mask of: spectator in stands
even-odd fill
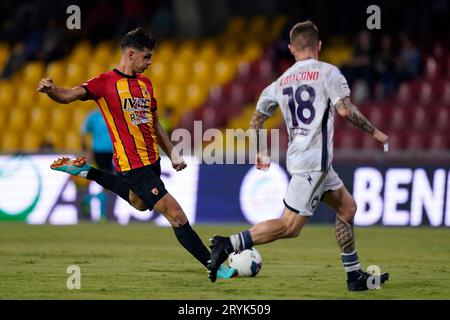
[[[361,78],[369,87],[373,84],[374,77],[373,74],[373,52],[371,35],[368,30],[364,30],[359,33],[357,37],[357,42],[354,48],[353,53],[351,60],[348,65],[343,66],[341,70],[345,77],[347,78],[350,85]]]
[[[380,50],[376,54],[374,60],[374,70],[376,74],[377,78],[380,82],[380,89],[377,93],[379,99],[382,99],[395,91],[397,83],[396,64],[395,57],[393,53],[392,46],[392,39],[390,35],[384,34],[381,39]]]
[[[421,67],[421,58],[419,50],[414,46],[409,36],[404,33],[400,34],[400,50],[397,62],[398,72],[400,81],[406,81],[411,80],[416,78],[420,75]]]

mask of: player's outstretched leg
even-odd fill
[[[113,192],[129,203],[138,210],[144,211],[148,209],[144,202],[133,193],[129,189],[117,176],[108,172],[97,169],[88,163],[87,158],[83,156],[79,156],[78,158],[72,159],[65,157],[55,160],[50,166],[51,169],[64,172],[73,175],[97,182],[100,185],[104,188]]]
[[[335,233],[337,242],[340,248],[342,261],[347,275],[347,286],[349,291],[364,291],[370,289],[371,274],[362,271],[357,252],[355,248],[354,230],[353,225],[354,217],[356,213],[356,204],[353,198],[345,187],[341,187],[340,189],[326,193],[323,200],[332,208],[336,211]],[[379,277],[379,283],[382,284],[389,279],[389,273],[382,273]]]
[[[282,218],[269,220],[256,224],[249,230],[228,237],[214,236],[211,240],[211,260],[208,265],[209,273],[209,278],[214,283],[217,277],[217,271],[220,266],[227,258],[230,253],[237,252],[253,247],[254,245],[267,243],[284,238],[294,238],[298,236],[301,230],[308,220],[308,217],[300,215],[287,208],[285,208]]]

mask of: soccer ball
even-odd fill
[[[252,277],[256,276],[259,272],[262,266],[262,259],[260,254],[253,246],[252,248],[244,250],[238,253],[231,253],[228,257],[228,263],[229,267],[237,269],[239,277]]]

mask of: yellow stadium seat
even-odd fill
[[[44,64],[41,62],[31,62],[33,63],[28,63],[25,67],[24,72],[24,76],[25,76],[23,80],[25,84],[32,86],[37,87],[39,81],[42,77],[44,74]]]
[[[110,42],[106,41],[105,42],[101,42],[93,51],[93,56],[90,61],[95,61],[95,62],[103,64],[111,60],[115,53],[112,49],[113,49]]]
[[[81,146],[81,137],[79,131],[73,130],[69,131],[65,134],[64,142],[65,144],[64,149],[65,151],[77,153],[81,151],[82,147]]]
[[[187,108],[187,110],[190,110],[198,107],[205,102],[208,96],[208,90],[203,86],[196,84],[191,84],[187,86],[186,91],[186,100],[185,104]]]
[[[184,91],[180,90],[180,86],[171,83],[167,85],[166,85],[164,89],[165,93],[164,92],[166,106],[169,106],[175,108],[184,108],[184,98],[185,100]]]
[[[92,59],[91,55],[91,51],[92,52],[90,43],[85,41],[81,41],[76,45],[72,51],[72,52],[68,59],[69,61],[81,64],[85,64],[86,63]]]
[[[31,128],[29,129],[40,130],[44,130],[47,128],[48,124],[48,109],[43,107],[33,107],[35,108],[31,109],[30,116],[31,118],[29,127]]]
[[[76,105],[75,106],[71,106],[72,110],[71,119],[72,130],[77,130],[78,133],[81,129],[82,125],[83,125],[86,118],[91,109],[92,108],[87,108],[86,106]],[[86,101],[85,104],[87,103]]]
[[[156,61],[151,64],[150,68],[145,71],[144,74],[145,75],[150,78],[153,83],[164,83],[166,79],[169,72],[168,73],[167,66],[168,65],[163,62],[159,61]]]
[[[262,45],[256,42],[250,42],[250,43],[246,45],[242,53],[240,59],[246,62],[251,62],[257,60],[261,58],[263,54],[263,49]]]
[[[172,63],[170,76],[170,81],[172,81],[178,84],[182,84],[187,82],[190,78],[191,74],[191,64],[189,63],[184,62],[180,61],[176,61]]]
[[[212,62],[217,59],[219,55],[217,51],[216,45],[211,41],[206,41],[201,48],[199,53],[198,56],[199,59],[208,62]]]
[[[288,19],[286,16],[278,15],[273,21],[269,22],[269,26],[267,34],[265,35],[266,41],[267,39],[266,43],[271,43],[277,40],[280,36],[282,32],[288,21]]]
[[[175,46],[173,42],[171,41],[165,41],[160,45],[156,48],[154,56],[152,60],[154,62],[158,62],[167,63],[172,61],[175,57]]]
[[[65,145],[64,142],[64,136],[61,132],[55,131],[48,131],[45,133],[44,140],[44,141],[50,144],[55,150],[56,151],[61,151],[63,150]]]
[[[231,59],[220,59],[215,63],[214,68],[214,74],[213,79],[212,79],[214,84],[222,85],[232,80],[236,73],[236,69],[235,64]]]
[[[177,60],[180,61],[188,63],[189,62],[193,60],[196,56],[196,52],[197,52],[195,43],[192,41],[184,41],[180,46],[177,56]]]
[[[267,18],[263,16],[256,16],[251,19],[251,20],[249,24],[248,33],[251,39],[259,40],[263,40],[264,37],[268,28],[267,23]]]
[[[8,130],[1,134],[1,151],[5,153],[11,153],[19,151],[20,144],[21,140],[21,137],[19,133],[15,131]]]
[[[66,130],[68,126],[69,120],[69,115],[71,112],[70,107],[65,105],[60,105],[62,106],[56,107],[51,109],[50,114],[50,119],[49,128],[53,130],[60,131]]]
[[[229,23],[227,27],[226,34],[227,36],[234,37],[236,36],[241,37],[244,33],[245,35],[246,25],[246,21],[244,17],[233,17]]]
[[[44,77],[48,77],[51,78],[56,85],[62,85],[65,80],[66,76],[66,62],[64,61],[55,61],[50,63],[47,67]]]
[[[206,61],[204,60],[198,60],[193,63],[192,77],[189,77],[196,83],[201,83],[205,84],[209,82],[210,82],[211,78],[212,70],[212,65]]]
[[[1,81],[0,84],[0,110],[5,109],[10,109],[15,103],[14,98],[15,100],[15,89],[11,81]]]
[[[10,53],[10,48],[8,44],[7,43],[1,42],[0,45],[0,70],[4,70],[3,69],[9,57]]]
[[[6,128],[8,115],[8,111],[6,109],[4,110],[0,109],[0,128]]]
[[[70,63],[67,65],[66,76],[66,80],[65,85],[68,87],[74,87],[80,85],[85,81],[86,81],[85,68],[83,65],[76,63]]]
[[[91,78],[99,76],[102,73],[104,73],[108,71],[108,67],[110,66],[104,66],[106,65],[95,62],[91,62],[88,66],[86,74],[86,78],[85,80],[91,79]]]
[[[25,152],[31,153],[36,152],[38,152],[41,146],[42,142],[42,135],[41,131],[25,131],[22,138],[21,148],[20,149]]]
[[[10,111],[9,116],[8,126],[10,130],[17,130],[17,131],[26,129],[29,125],[28,120],[28,110],[19,108],[15,108]]]
[[[16,104],[19,108],[26,108],[30,109],[38,104],[38,99],[39,99],[38,95],[42,95],[41,93],[37,93],[36,91],[36,87],[30,85],[28,86],[21,87],[17,93]]]

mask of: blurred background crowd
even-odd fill
[[[43,95],[36,94],[35,89],[40,77],[51,76],[57,85],[74,86],[117,65],[120,57],[119,43],[122,36],[134,27],[142,26],[156,37],[158,44],[152,65],[145,73],[154,82],[161,120],[168,131],[181,127],[193,131],[193,120],[203,120],[203,129],[247,128],[260,92],[294,62],[287,48],[289,29],[298,21],[309,19],[318,25],[323,46],[320,58],[338,66],[349,81],[354,101],[373,123],[390,135],[393,155],[401,159],[427,159],[448,161],[450,144],[448,124],[450,120],[450,61],[449,40],[450,2],[446,0],[410,1],[353,1],[340,4],[330,0],[311,1],[241,0],[172,0],[163,1],[125,0],[61,1],[40,0],[36,1],[0,1],[0,122],[1,128],[0,153],[41,152],[81,152],[84,143],[80,138],[80,129],[90,111],[96,108],[95,103],[75,103],[69,106],[58,106]],[[334,142],[338,159],[372,159],[378,147],[371,138],[337,118]],[[74,3],[81,8],[81,30],[66,29],[66,8]],[[365,10],[374,3],[381,8],[381,30],[368,30],[365,25],[369,15]],[[267,122],[268,128],[280,128],[283,149],[288,144],[281,113],[277,114]]]

